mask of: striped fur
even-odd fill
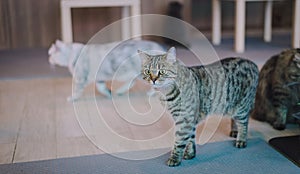
[[[140,51],[140,55],[144,60],[142,71],[143,79],[149,82],[156,89],[162,92],[164,95],[161,100],[167,105],[169,111],[172,115],[176,126],[174,146],[167,164],[170,166],[175,166],[179,165],[182,159],[191,159],[195,157],[195,130],[198,122],[204,119],[207,115],[214,114],[231,115],[233,120],[232,125],[232,129],[230,135],[236,137],[235,147],[242,148],[246,146],[248,119],[249,113],[253,106],[256,88],[258,81],[258,67],[251,61],[239,58],[228,58],[212,64],[205,66],[187,67],[176,61],[175,49],[171,48],[166,54],[160,55],[148,55]]]
[[[285,129],[286,123],[288,121],[293,121],[292,117],[287,118],[288,112],[292,106],[298,104],[300,97],[300,49],[291,49],[282,52],[279,54],[275,55],[268,60],[262,68],[260,72],[258,88],[256,95],[254,112],[250,115],[255,119],[262,121],[266,121],[270,123],[275,129],[281,130]]]

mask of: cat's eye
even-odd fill
[[[162,75],[166,73],[166,70],[159,70],[159,74]]]
[[[149,69],[145,69],[144,72],[145,75],[150,75],[150,70]]]

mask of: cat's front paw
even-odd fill
[[[196,149],[195,142],[189,142],[186,147],[184,154],[183,159],[188,160],[193,159],[196,155]]]
[[[181,162],[182,161],[178,158],[176,158],[170,157],[167,162],[167,165],[170,167],[172,167],[179,166]]]
[[[126,93],[120,92],[116,92],[116,95],[118,96],[122,96]],[[111,93],[108,95],[105,96],[108,98],[112,98],[112,94]]]
[[[183,159],[188,160],[195,158],[196,154],[194,153],[185,153],[183,157]]]
[[[67,99],[68,102],[73,102],[78,100],[79,98],[80,97],[69,96]]]
[[[234,145],[236,146],[234,147],[241,148],[245,148],[247,145],[246,141],[237,140],[237,142],[236,140]]]
[[[280,130],[284,130],[286,128],[285,124],[279,122],[275,122],[272,124],[274,129]]]

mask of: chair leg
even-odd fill
[[[122,9],[122,16],[123,20],[121,21],[122,23],[121,29],[122,35],[122,39],[125,40],[130,39],[132,32],[131,34],[130,27],[130,23],[128,22],[131,22],[127,19],[126,18],[130,16],[130,7],[128,6],[124,7]]]
[[[140,17],[141,13],[141,5],[139,0],[138,3],[134,3],[132,7],[131,8],[131,15],[136,17],[133,17],[132,20],[132,24],[131,28],[132,32],[132,37],[134,37],[136,39],[141,39],[142,31],[142,25],[141,23],[142,17]]]
[[[293,39],[292,44],[293,48],[300,48],[300,1],[298,0],[294,0],[294,14],[293,19],[294,17],[293,22]]]
[[[61,22],[62,38],[61,37],[62,41],[63,41],[67,43],[71,43],[73,40],[72,23],[71,11],[71,7],[67,6],[65,1],[61,1]]]
[[[265,7],[265,11],[264,28],[264,41],[266,42],[270,42],[272,38],[272,8],[273,2],[270,0],[266,2]]]
[[[235,42],[235,51],[239,53],[240,53],[244,52],[245,48],[245,17],[246,11],[245,13],[246,8],[245,7],[246,3],[245,0],[236,0],[235,5]]]
[[[212,32],[212,43],[215,45],[219,45],[221,42],[221,0],[212,0]]]

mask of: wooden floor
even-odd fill
[[[65,78],[54,78],[18,80],[0,80],[0,163],[13,163],[84,155],[99,154],[105,152],[116,152],[167,147],[171,147],[173,139],[173,123],[171,117],[165,113],[163,108],[155,96],[149,101],[145,94],[144,86],[140,83],[127,95],[119,97],[115,97],[111,100],[105,98],[99,94],[94,97],[95,92],[93,85],[89,86],[81,100],[73,104],[65,100],[71,93],[71,78],[67,77]],[[200,124],[197,130],[197,143],[202,144],[208,142],[230,140],[228,136],[230,122],[230,118],[223,118],[220,125],[216,124],[220,119],[216,115],[208,120]],[[287,129],[283,131],[277,131],[272,129],[268,124],[250,120],[249,133],[249,138],[260,137],[267,140],[273,137],[300,134],[300,128],[296,125],[289,125]],[[216,132],[214,128],[218,128]]]

